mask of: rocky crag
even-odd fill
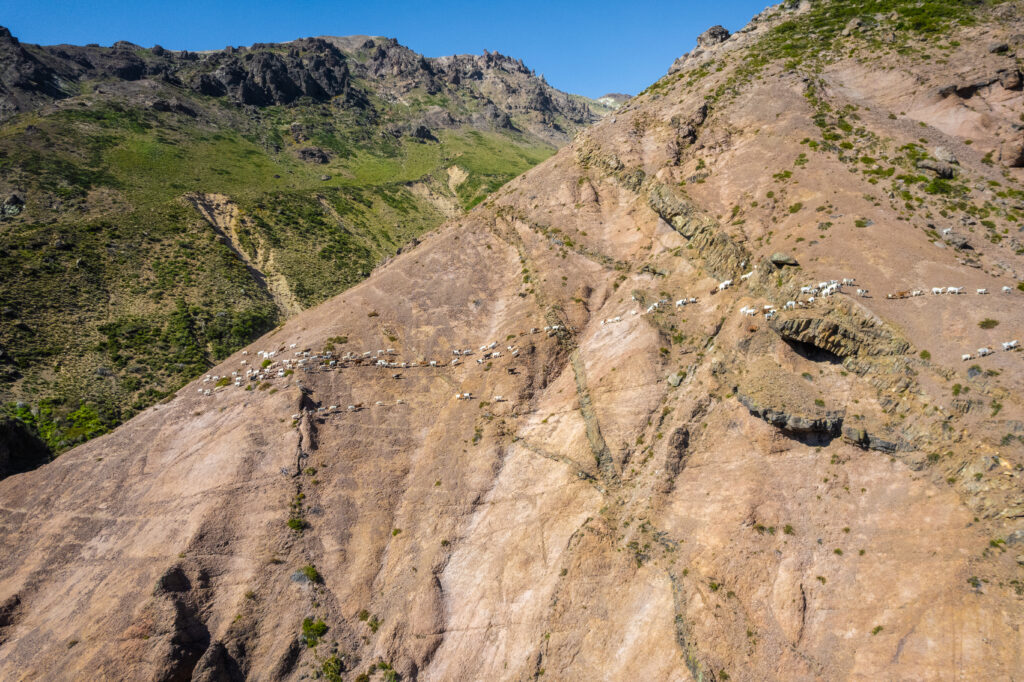
[[[0,676],[18,679],[59,675],[125,679],[655,679],[659,680],[1012,679],[1020,673],[1024,587],[1024,404],[1021,400],[1022,259],[1017,241],[1024,196],[1009,137],[1024,102],[1014,80],[986,80],[1017,66],[1022,5],[835,1],[771,7],[742,31],[711,44],[552,157],[377,270],[368,280],[294,318],[128,424],[0,485]],[[920,160],[956,158],[954,178],[919,169]],[[963,98],[948,87],[988,82]]]

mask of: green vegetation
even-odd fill
[[[320,674],[329,682],[342,682],[345,666],[342,660],[336,655],[332,655],[321,663]]]
[[[315,621],[307,616],[302,623],[302,636],[306,646],[311,648],[317,646],[320,640],[327,632],[329,628],[324,621],[319,619]]]
[[[999,325],[999,321],[994,319],[986,318],[978,323],[978,326],[983,329],[992,329]]]
[[[308,563],[299,570],[310,582],[317,583],[322,582],[322,577],[314,566]]]

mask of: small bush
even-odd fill
[[[884,628],[880,625],[878,625],[873,628],[871,632],[872,635],[876,635],[880,633]]]
[[[287,524],[289,528],[297,532],[301,532],[303,530],[307,527],[307,523],[302,519],[293,517],[288,520]]]
[[[931,359],[931,355],[929,351],[925,350],[922,350],[919,355],[919,356],[922,360],[926,360],[926,361]]]
[[[314,620],[307,617],[302,621],[302,635],[308,648],[316,647],[320,639],[328,632],[328,627],[323,620]]]
[[[999,321],[994,319],[986,318],[979,322],[978,326],[983,329],[992,329],[999,325]]]
[[[317,583],[322,582],[322,577],[314,566],[310,564],[303,566],[300,570],[303,575],[312,582]]]

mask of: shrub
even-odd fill
[[[328,682],[343,682],[342,674],[345,670],[345,666],[342,660],[339,659],[337,655],[333,655],[322,663],[320,672]]]
[[[307,527],[307,523],[303,519],[294,517],[288,520],[287,524],[289,528],[297,532],[301,532],[303,530]]]
[[[871,632],[872,635],[876,635],[882,631],[883,630],[883,626],[879,625],[873,628]]]
[[[302,623],[302,635],[308,648],[316,647],[320,639],[328,632],[328,627],[323,620],[319,619],[315,621],[307,616]]]
[[[317,583],[322,582],[322,577],[314,566],[310,564],[303,566],[300,570],[303,575],[312,582]]]
[[[999,321],[994,319],[986,318],[979,322],[978,326],[983,329],[992,329],[999,325]]]
[[[931,359],[931,355],[929,351],[925,350],[922,350],[919,355],[922,360],[926,360],[926,361]]]

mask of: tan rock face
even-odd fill
[[[1024,317],[1016,284],[1024,265],[1011,241],[1008,213],[1019,186],[980,150],[944,130],[901,119],[918,97],[853,88],[848,74],[875,66],[844,62],[818,73],[812,98],[803,74],[778,64],[739,85],[732,80],[750,33],[715,46],[725,66],[691,83],[685,76],[634,100],[468,215],[396,257],[361,285],[299,316],[118,430],[0,487],[0,679],[298,679],[318,673],[350,680],[380,661],[410,680],[522,679],[1012,679],[1022,671],[1020,533],[1023,516],[1020,353],[999,345],[1019,335]],[[909,144],[954,149],[967,194],[949,200],[893,178],[915,168]],[[833,111],[860,112],[852,149],[828,146],[813,122],[818,97]],[[941,83],[933,64],[894,58],[891,65],[928,88]],[[734,91],[719,98],[680,147],[679,127],[720,85]],[[973,229],[972,261],[943,246],[943,229]],[[836,419],[843,427],[801,431],[789,419]],[[799,292],[832,280],[856,279],[832,296]],[[263,378],[229,385],[265,360],[257,351],[273,352]],[[962,39],[962,59],[995,60],[977,43]],[[963,363],[960,356],[987,345],[998,352]],[[930,294],[931,287],[965,287],[962,295]],[[771,265],[780,249],[800,265]],[[994,231],[978,222],[986,200]]]

